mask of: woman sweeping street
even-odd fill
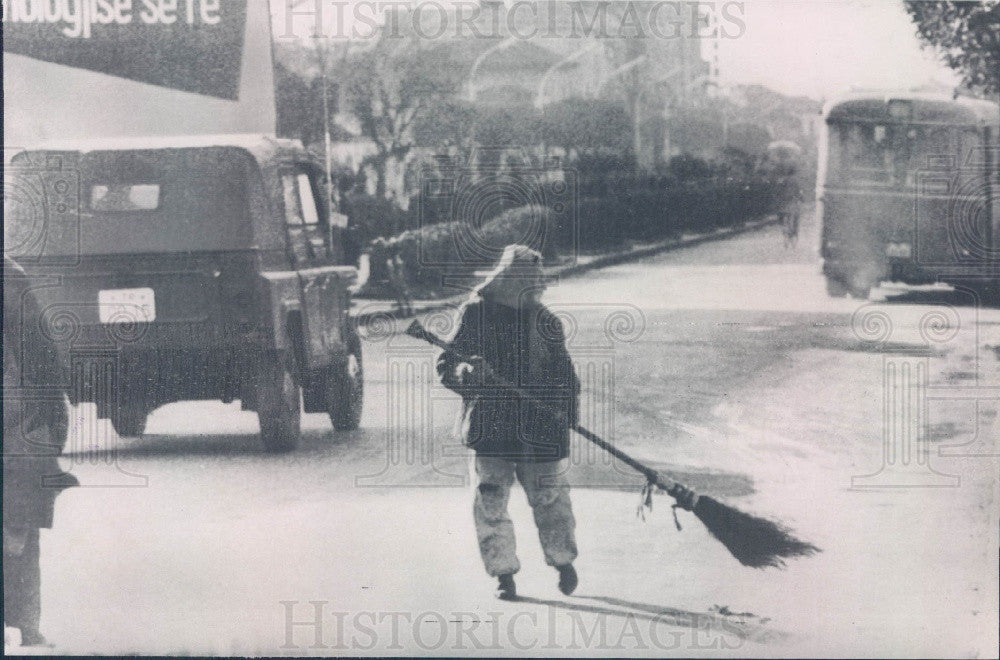
[[[498,580],[498,596],[503,599],[516,598],[515,574],[520,570],[513,525],[506,508],[514,478],[523,486],[532,510],[546,561],[559,572],[558,586],[565,595],[574,592],[578,579],[572,564],[577,555],[574,531],[575,524],[566,476],[570,428],[576,422],[580,386],[567,350],[560,321],[539,300],[545,286],[540,253],[522,245],[507,245],[497,265],[461,310],[460,324],[450,344],[454,352],[445,350],[436,366],[444,384],[463,396],[462,427],[464,443],[474,450],[478,484],[474,504],[474,520],[482,559],[487,573]],[[545,409],[490,383],[494,376],[515,384],[546,404]],[[475,356],[470,362],[461,361],[456,354]]]

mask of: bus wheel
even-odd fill
[[[281,352],[270,351],[262,354],[257,373],[257,411],[259,420],[262,443],[267,450],[273,452],[281,452],[293,450],[299,444],[301,415],[300,410],[300,392],[295,372],[294,357],[291,351]]]
[[[363,408],[364,386],[364,378],[361,347],[359,339],[355,333],[348,341],[348,354],[346,360],[335,362],[327,373],[325,385],[326,406],[334,428],[338,431],[347,431],[357,429],[360,423]]]
[[[862,284],[860,285],[854,285],[849,288],[849,292],[852,298],[864,301],[868,300],[872,286],[870,285]]]

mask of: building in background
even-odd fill
[[[704,9],[678,3],[537,0],[528,12],[523,2],[515,5],[489,1],[481,4],[503,15],[498,38],[471,45],[477,53],[466,73],[468,100],[494,106],[513,106],[530,104],[537,108],[570,98],[600,98],[621,100],[633,118],[633,148],[639,167],[648,168],[672,155],[671,145],[665,126],[672,107],[703,95],[710,80],[710,65],[702,56],[703,35],[711,34],[717,20]],[[480,21],[484,34],[490,29],[491,13],[485,11]]]

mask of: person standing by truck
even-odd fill
[[[461,311],[461,321],[450,346],[438,359],[437,369],[443,383],[463,397],[462,425],[465,444],[474,450],[478,483],[474,504],[474,520],[482,558],[487,573],[498,579],[498,598],[516,599],[514,576],[521,567],[515,551],[514,529],[506,508],[515,476],[524,489],[531,506],[547,564],[559,571],[559,588],[565,595],[574,592],[578,579],[573,563],[577,555],[575,524],[566,476],[570,428],[576,422],[580,386],[568,353],[560,320],[539,301],[544,285],[540,253],[520,244],[506,246],[498,263]],[[517,398],[491,382],[492,375],[515,384],[546,402],[545,407]],[[476,356],[471,363],[459,360],[459,355]]]
[[[46,646],[46,641],[39,628],[41,611],[40,528],[52,528],[55,498],[63,489],[79,484],[74,477],[60,469],[57,458],[65,444],[68,425],[66,405],[61,393],[53,397],[39,398],[38,390],[59,387],[61,370],[56,349],[37,329],[39,310],[31,292],[28,277],[15,261],[4,255],[3,384],[3,538],[4,626],[20,629],[21,646]]]

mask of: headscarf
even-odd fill
[[[520,243],[506,246],[494,269],[486,275],[485,279],[474,289],[474,293],[481,296],[488,295],[493,287],[505,281],[517,280],[536,281],[542,274],[542,255],[537,251]]]

